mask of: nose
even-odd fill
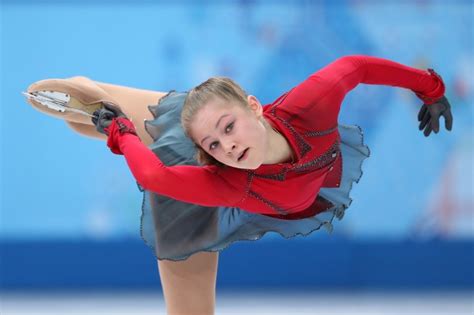
[[[236,147],[235,143],[231,142],[227,143],[226,143],[224,147],[225,149],[225,151],[227,155],[231,155],[236,151]]]

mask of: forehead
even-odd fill
[[[245,110],[242,105],[238,104],[235,100],[230,101],[216,97],[207,102],[196,114],[196,122],[202,122],[206,121],[209,122],[213,120],[217,121],[223,114],[237,115],[241,115],[245,113]],[[210,126],[213,130],[216,124]]]
[[[206,103],[196,114],[196,116],[191,126],[192,132],[198,143],[205,137],[218,132],[215,128],[218,121],[224,115],[228,115],[220,120],[219,126],[222,126],[223,122],[232,117],[240,116],[246,113],[242,106],[233,101],[229,101],[216,98]]]
[[[216,97],[215,97],[210,100],[206,102],[198,112],[197,114],[198,116],[211,115],[224,112],[233,109],[234,105],[232,101],[227,101],[227,100]]]

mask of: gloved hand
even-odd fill
[[[108,136],[109,134],[107,129],[111,124],[113,119],[121,117],[128,119],[126,115],[116,106],[110,103],[103,102],[103,108],[96,110],[93,114],[94,117],[91,119],[96,128],[97,131]]]
[[[429,105],[423,104],[418,114],[418,121],[420,121],[419,130],[425,129],[424,132],[425,137],[428,137],[433,130],[437,134],[439,131],[439,122],[440,116],[444,116],[445,124],[445,128],[451,132],[453,121],[453,117],[451,111],[451,107],[447,98],[444,96],[438,100],[434,103]]]

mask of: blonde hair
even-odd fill
[[[228,101],[234,101],[246,109],[249,109],[247,105],[247,93],[235,82],[232,79],[224,77],[212,77],[189,91],[185,100],[181,115],[181,123],[186,136],[192,139],[195,144],[196,150],[195,159],[201,164],[224,166],[224,164],[218,161],[198,145],[192,137],[190,127],[198,111],[204,107],[208,102],[216,97]]]

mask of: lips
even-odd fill
[[[239,156],[238,160],[239,162],[248,150],[250,148],[245,149]]]

